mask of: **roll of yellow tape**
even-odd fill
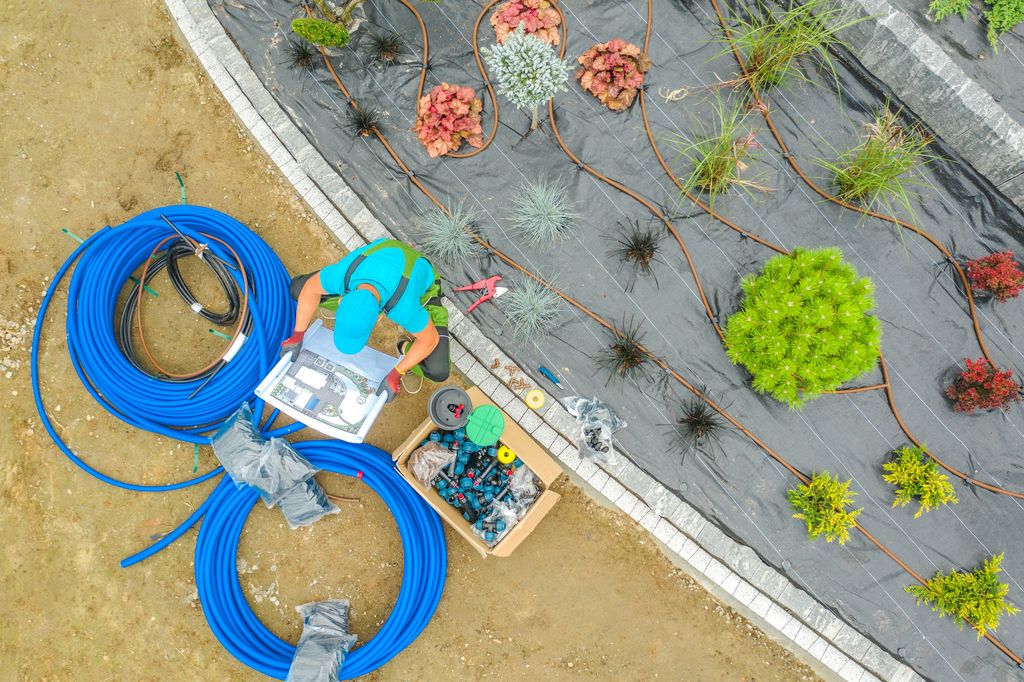
[[[525,402],[528,407],[534,410],[540,409],[545,404],[545,394],[539,389],[532,389],[526,393]]]
[[[497,457],[498,461],[503,464],[511,464],[516,458],[516,454],[511,449],[503,445],[498,448]]]

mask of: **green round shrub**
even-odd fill
[[[342,47],[348,44],[350,37],[348,30],[344,26],[321,19],[311,18],[300,18],[292,21],[291,28],[298,36],[315,45],[327,47],[337,46]]]
[[[733,363],[743,365],[753,376],[753,386],[756,391],[769,394],[793,408],[800,408],[807,401],[873,369],[877,361],[882,328],[876,318],[868,314],[874,308],[873,285],[868,278],[858,278],[855,268],[843,262],[841,251],[835,247],[815,250],[796,249],[791,254],[775,256],[765,264],[760,275],[749,275],[741,281],[745,296],[742,308],[728,319],[725,330],[727,356]]]

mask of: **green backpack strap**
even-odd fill
[[[404,260],[402,275],[393,295],[380,309],[386,314],[390,314],[404,294],[409,282],[414,266],[419,259],[424,257],[418,252],[403,242],[395,239],[387,239],[372,245],[353,259],[345,274],[344,281],[344,294],[350,291],[350,281],[356,270],[368,256],[387,248],[397,248],[402,252]]]

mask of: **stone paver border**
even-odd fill
[[[584,481],[592,497],[629,515],[660,542],[666,554],[718,596],[828,677],[854,682],[876,681],[908,682],[922,678],[795,585],[746,546],[734,541],[697,511],[618,453],[607,465],[582,458],[573,442],[579,425],[551,395],[535,413],[488,367],[497,359],[502,367],[515,364],[446,298],[452,336],[452,359],[458,369],[549,450],[576,479]],[[164,0],[186,42],[239,119],[337,241],[350,250],[390,233],[303,135],[256,76],[204,0]]]
[[[855,16],[866,19],[846,29],[842,36],[858,60],[875,76],[885,83],[902,102],[1003,194],[1024,210],[1024,126],[1014,120],[985,89],[963,72],[934,40],[922,32],[912,18],[885,0],[851,0],[848,4]]]

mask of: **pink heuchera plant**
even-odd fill
[[[581,68],[577,71],[576,76],[584,90],[589,91],[612,110],[617,111],[625,110],[631,105],[644,81],[644,73],[651,67],[651,61],[637,46],[617,38],[604,43],[595,45],[578,58]]]
[[[414,129],[432,159],[458,150],[464,142],[478,148],[483,145],[482,125],[481,121],[482,101],[470,87],[441,83],[418,101],[418,117]]]
[[[497,43],[502,44],[508,35],[514,31],[522,22],[525,34],[532,34],[552,45],[558,45],[560,41],[559,27],[561,23],[561,16],[552,6],[550,0],[510,0],[500,5],[490,18],[490,23],[495,29]]]

